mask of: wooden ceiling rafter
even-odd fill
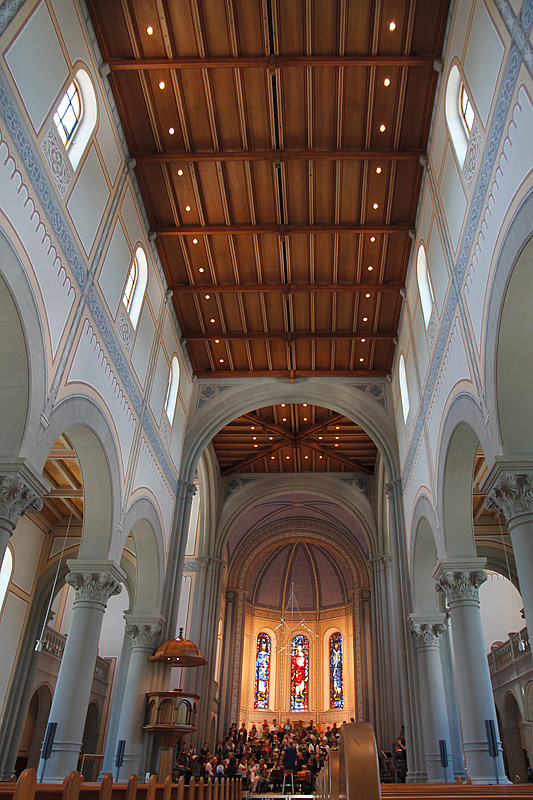
[[[359,340],[364,339],[368,341],[374,340],[393,340],[396,336],[396,331],[376,331],[372,332],[358,331],[316,331],[312,333],[304,332],[274,331],[267,332],[259,331],[234,331],[228,332],[211,331],[207,332],[188,332],[184,338],[188,341],[247,341],[284,341],[288,343],[302,341],[350,340],[354,339]]]
[[[345,284],[338,283],[330,284],[323,283],[303,284],[292,283],[260,284],[169,284],[168,289],[184,295],[189,294],[202,294],[265,293],[288,294],[295,293],[329,293],[346,292],[361,293],[374,292],[399,293],[406,286],[401,282],[381,283],[367,283]]]
[[[260,150],[224,151],[220,150],[205,152],[186,151],[182,152],[169,152],[159,151],[153,152],[137,151],[132,154],[132,158],[139,164],[166,164],[226,162],[269,162],[275,165],[292,162],[319,161],[352,162],[356,161],[405,162],[418,162],[425,154],[422,149],[410,150],[371,150],[367,149],[353,150],[342,150],[338,148],[333,150],[310,149],[302,150]]]
[[[309,234],[364,234],[373,235],[378,233],[389,234],[408,234],[412,227],[411,223],[396,223],[386,224],[382,223],[342,224],[337,225],[331,224],[260,224],[254,225],[237,223],[230,225],[182,225],[178,227],[162,225],[155,225],[151,230],[159,236],[174,236],[178,237],[200,235],[227,235],[274,234],[282,236]]]
[[[370,68],[381,67],[433,68],[438,55],[430,53],[426,55],[342,55],[242,56],[150,58],[145,57],[133,58],[108,57],[102,66],[107,65],[111,72],[132,71],[136,72],[174,70],[252,69],[251,68],[263,69],[269,72],[282,69],[295,68],[352,67]]]

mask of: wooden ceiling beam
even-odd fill
[[[276,164],[292,161],[361,161],[378,160],[383,162],[398,161],[418,161],[425,152],[421,149],[403,151],[397,150],[382,151],[381,150],[361,150],[313,150],[291,151],[284,150],[224,152],[220,151],[202,152],[181,152],[177,153],[149,152],[140,151],[136,152],[132,156],[137,163],[232,162],[268,161]]]
[[[282,437],[286,438],[288,443],[296,441],[296,437],[292,432],[262,418],[252,412],[250,412],[243,415],[246,420],[254,423],[254,425],[264,427],[268,431]]]
[[[127,71],[168,70],[177,69],[184,70],[261,68],[270,70],[282,68],[297,67],[376,67],[384,66],[393,67],[432,67],[438,56],[437,54],[418,55],[304,55],[282,56],[278,55],[262,56],[183,57],[179,58],[109,58],[106,63],[112,72]]]
[[[221,476],[223,477],[231,473],[242,469],[266,457],[290,444],[290,441],[283,441],[274,444],[270,447],[258,451],[249,457],[226,468],[221,471]]]
[[[154,226],[153,231],[159,236],[176,236],[180,237],[196,235],[227,235],[246,234],[250,235],[265,234],[289,235],[294,234],[374,234],[378,233],[395,234],[407,234],[413,227],[411,223],[405,223],[387,224],[379,223],[367,224],[334,224],[294,225],[262,224],[253,225],[247,224],[221,225],[187,225],[179,227],[173,226]]]
[[[279,377],[286,378],[292,381],[300,377],[347,377],[351,378],[356,377],[383,377],[390,374],[390,369],[382,368],[377,369],[335,370],[320,369],[310,370],[252,370],[195,370],[194,373],[198,378],[232,378],[243,377],[250,378]]]
[[[384,331],[368,332],[362,331],[354,332],[346,331],[298,332],[294,333],[282,332],[268,332],[258,331],[256,332],[205,332],[191,333],[183,332],[183,338],[187,341],[244,341],[248,340],[263,341],[284,341],[288,342],[318,340],[359,340],[363,339],[370,340],[393,340],[398,334],[394,331]]]
[[[405,288],[405,284],[400,282],[370,284],[368,283],[346,284],[332,283],[286,284],[282,283],[276,284],[208,284],[200,285],[178,284],[169,284],[169,289],[180,294],[202,294],[209,293],[213,294],[256,293],[272,293],[291,294],[317,292],[325,293],[346,292],[391,292],[395,293]]]
[[[372,475],[374,470],[357,461],[353,461],[343,456],[331,448],[325,447],[311,440],[304,444],[305,445],[325,456],[335,459],[340,463],[348,467],[355,472],[363,472],[366,474]]]
[[[52,499],[60,498],[64,499],[83,498],[84,494],[83,489],[76,489],[69,487],[63,486],[52,489],[46,496],[47,498]]]

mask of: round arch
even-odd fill
[[[90,561],[114,560],[119,564],[121,555],[119,525],[121,502],[121,471],[117,447],[110,427],[102,411],[92,399],[79,395],[71,395],[57,405],[50,417],[50,423],[36,449],[37,464],[42,471],[51,448],[61,434],[67,434],[76,452],[82,475],[84,498],[83,534],[78,558]]]
[[[524,409],[531,395],[531,376],[533,372],[533,350],[531,346],[533,327],[530,310],[533,297],[530,277],[533,266],[533,190],[530,190],[515,213],[506,233],[493,269],[494,280],[491,286],[485,325],[486,337],[483,356],[484,386],[492,436],[504,456],[520,456],[533,436],[533,421],[530,404]]]
[[[1,351],[0,390],[0,404],[2,411],[0,422],[0,439],[2,450],[2,460],[8,462],[21,456],[33,463],[33,444],[37,439],[41,411],[45,404],[47,380],[46,373],[47,360],[39,312],[23,266],[13,245],[4,232],[0,228],[0,341],[9,346]]]
[[[196,381],[190,407],[197,409],[191,417],[184,440],[182,463],[182,477],[192,484],[200,456],[217,432],[236,418],[252,410],[281,402],[292,403],[308,403],[341,413],[361,426],[373,439],[383,458],[388,481],[400,477],[395,425],[392,418],[376,397],[357,390],[370,385],[365,383],[339,385],[338,381],[332,382],[327,379],[298,379],[291,383],[273,378],[242,379],[237,386],[229,378],[214,385],[202,380]],[[373,384],[385,403],[389,392],[385,384]]]
[[[438,597],[433,576],[437,561],[437,549],[435,536],[436,520],[433,507],[427,497],[421,497],[416,505],[413,525],[414,531],[413,545],[411,555],[411,581],[413,610],[414,614],[431,614],[439,611],[438,604]]]
[[[159,617],[163,584],[164,553],[162,532],[159,517],[155,508],[148,498],[137,498],[129,508],[124,521],[123,532],[121,543],[122,550],[130,530],[135,544],[136,566],[135,590],[132,595],[131,612],[133,616],[138,615]]]
[[[354,517],[361,527],[369,546],[370,556],[378,555],[377,529],[371,505],[361,490],[341,480],[324,475],[319,476],[302,474],[291,475],[290,491],[297,493],[307,493],[333,500]],[[217,555],[222,558],[226,543],[233,527],[243,515],[250,511],[258,503],[257,480],[242,484],[242,488],[230,495],[222,512],[216,536]],[[260,478],[261,494],[261,501],[281,495],[286,495],[288,490],[286,476],[273,474]]]

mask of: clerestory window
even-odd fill
[[[82,114],[81,94],[76,83],[72,81],[60,102],[54,115],[54,121],[60,137],[64,145],[68,148],[74,133],[80,121]]]
[[[174,418],[178,391],[180,370],[178,358],[174,355],[171,363],[164,405],[164,410],[170,423],[172,424]]]
[[[138,247],[135,252],[127,277],[123,293],[122,302],[128,312],[133,327],[136,328],[140,314],[147,283],[147,262],[146,255],[142,247]]]
[[[403,354],[400,354],[399,360],[398,371],[399,383],[404,422],[406,422],[409,414],[410,404],[406,370],[405,361]]]
[[[460,92],[460,112],[463,123],[468,136],[471,134],[474,119],[474,112],[464,84],[462,82]]]

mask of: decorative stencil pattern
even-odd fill
[[[121,342],[122,343],[127,354],[130,357],[134,338],[134,330],[128,313],[123,304],[121,302],[118,314],[116,324],[117,333]]]
[[[378,383],[373,383],[361,385],[351,384],[347,383],[346,386],[352,389],[356,389],[367,395],[367,396],[376,401],[385,409],[387,409],[387,405],[386,392],[384,384]]]
[[[463,174],[468,191],[470,194],[477,166],[481,155],[483,140],[476,120],[474,122],[469,140],[468,147],[463,167]]]
[[[196,409],[197,411],[206,403],[216,398],[225,391],[233,387],[233,385],[216,385],[206,384],[201,387],[198,395]]]
[[[268,709],[269,705],[270,670],[271,648],[271,640],[267,633],[261,632],[257,637],[256,655],[255,664],[254,697],[254,708],[261,709]]]
[[[55,125],[51,125],[41,143],[41,148],[56,184],[59,194],[63,199],[72,179],[72,174],[66,157],[62,145],[59,140],[56,133]]]

